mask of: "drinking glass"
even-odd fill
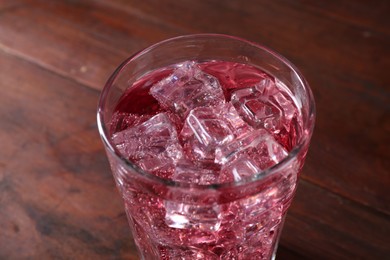
[[[266,47],[232,36],[212,34],[196,34],[177,37],[160,42],[135,54],[122,63],[111,76],[102,91],[98,107],[97,119],[99,131],[107,154],[116,184],[123,198],[128,221],[141,259],[271,259],[275,257],[278,242],[286,213],[294,196],[298,180],[306,155],[313,130],[315,117],[315,106],[312,92],[302,75],[288,60]],[[110,124],[118,102],[125,91],[144,75],[152,71],[189,60],[203,61],[216,60],[241,63],[256,67],[272,76],[288,88],[295,102],[302,119],[295,136],[295,144],[284,159],[270,168],[240,180],[226,183],[207,185],[178,182],[158,177],[140,169],[137,165],[120,154],[111,139]]]

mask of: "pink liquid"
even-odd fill
[[[300,114],[288,89],[279,81],[257,68],[242,64],[217,61],[199,63],[189,62],[152,72],[138,80],[120,99],[111,122],[111,132],[114,143],[122,154],[140,168],[162,178],[179,182],[201,184],[216,184],[245,180],[282,161],[295,144],[301,133],[301,121]],[[145,259],[270,259],[279,233],[281,224],[294,192],[300,163],[290,165],[271,176],[264,175],[262,180],[243,190],[228,188],[219,193],[213,190],[192,194],[189,190],[183,191],[137,183],[124,177],[123,169],[114,169],[118,185],[123,194],[130,225],[141,256]]]

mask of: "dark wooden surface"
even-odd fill
[[[116,190],[96,127],[95,114],[99,93],[108,77],[122,61],[136,51],[165,38],[188,33],[211,32],[231,34],[264,44],[283,54],[299,67],[312,87],[317,103],[317,123],[310,150],[296,197],[289,212],[281,240],[278,259],[390,259],[390,59],[390,2],[386,0],[369,1],[329,0],[324,1],[292,0],[261,1],[179,0],[86,0],[82,1],[0,0],[0,259],[137,259],[135,248],[130,235],[120,197]]]

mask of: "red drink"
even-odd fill
[[[291,92],[283,83],[256,67],[239,63],[213,60],[205,62],[188,61],[150,72],[139,79],[124,93],[116,106],[110,123],[112,142],[123,156],[142,170],[164,179],[186,184],[209,185],[246,181],[252,178],[262,181],[241,190],[227,188],[217,192],[209,190],[191,196],[180,191],[176,193],[161,186],[148,184],[141,185],[125,178],[121,167],[113,166],[118,186],[124,195],[126,210],[136,243],[144,259],[271,259],[284,216],[294,194],[298,173],[302,164],[299,160],[271,174],[268,169],[284,160],[297,142],[297,138],[302,135],[302,115]]]
[[[277,54],[259,45],[230,36],[209,34],[176,37],[156,44],[136,54],[124,62],[109,79],[101,95],[98,110],[98,125],[116,183],[124,199],[128,219],[141,259],[269,259],[274,258],[284,217],[291,202],[309,144],[314,124],[314,102],[311,92],[303,78],[290,62]]]

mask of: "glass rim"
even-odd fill
[[[208,33],[203,33],[199,34],[189,34],[166,39],[158,42],[135,53],[121,63],[115,70],[109,78],[104,86],[99,99],[97,113],[97,124],[100,136],[104,144],[111,154],[113,154],[116,160],[123,162],[130,170],[151,181],[159,183],[165,186],[170,186],[183,188],[200,189],[217,189],[240,186],[262,180],[276,172],[284,166],[289,164],[309,142],[314,129],[315,115],[315,103],[313,95],[308,83],[298,69],[287,59],[278,53],[269,48],[254,42],[243,39],[239,37],[222,34]],[[259,172],[252,176],[245,177],[238,181],[226,182],[227,183],[204,184],[188,183],[161,178],[142,169],[122,155],[112,143],[108,130],[105,125],[104,115],[103,110],[106,104],[106,99],[111,89],[116,78],[129,63],[146,53],[163,45],[170,42],[183,39],[200,38],[202,37],[207,38],[221,38],[233,40],[241,42],[262,50],[281,61],[294,72],[308,97],[309,108],[307,121],[303,123],[303,129],[308,129],[308,138],[303,138],[289,151],[288,155],[279,162],[271,167]]]

